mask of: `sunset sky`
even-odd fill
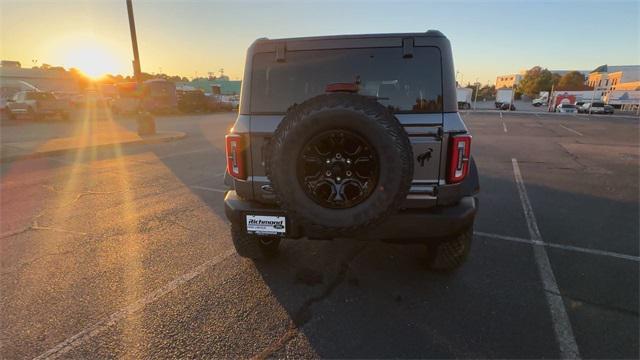
[[[515,72],[538,64],[551,69],[573,69],[590,70],[601,64],[623,65],[640,63],[640,1],[608,2],[603,1],[509,2],[379,2],[247,1],[133,1],[136,18],[143,71],[191,77],[195,75],[204,76],[221,68],[233,79],[241,78],[246,47],[258,37],[271,38],[352,33],[419,32],[437,28],[449,37],[453,45],[456,67],[465,83],[469,81],[494,82],[496,75]],[[92,76],[108,73],[130,74],[132,57],[125,1],[41,1],[37,2],[0,0],[0,57],[6,60],[18,60],[25,66],[32,66],[33,62],[79,68]]]

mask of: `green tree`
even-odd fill
[[[570,91],[575,90],[587,90],[592,89],[585,84],[585,78],[580,72],[576,71],[571,71],[560,78],[557,84],[557,89],[560,90]]]
[[[517,87],[518,91],[532,98],[538,95],[540,91],[549,91],[553,85],[557,84],[560,79],[560,76],[556,74],[552,74],[548,69],[544,69],[539,66],[535,66],[527,71]]]

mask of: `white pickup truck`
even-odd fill
[[[16,93],[12,99],[8,100],[7,105],[10,118],[23,117],[27,117],[31,120],[37,120],[49,116],[59,116],[64,120],[68,119],[69,113],[69,107],[67,102],[57,99],[51,92],[29,90]]]

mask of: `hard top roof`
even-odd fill
[[[404,46],[405,39],[412,39],[411,46],[449,46],[449,40],[440,32],[436,30],[430,30],[423,33],[407,33],[347,35],[340,35],[275,39],[261,38],[256,40],[249,48],[249,54],[265,52],[278,52],[277,56],[282,56],[286,51],[313,50],[348,48],[385,47],[393,47]]]
[[[268,42],[272,41],[276,42],[291,41],[302,41],[325,40],[361,39],[362,38],[397,38],[420,37],[432,37],[447,38],[444,34],[437,30],[430,30],[420,33],[392,33],[370,34],[358,34],[336,35],[301,37],[282,38],[270,39],[265,37],[257,39],[256,42]]]

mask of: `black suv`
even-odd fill
[[[251,258],[275,256],[282,238],[334,239],[351,238],[427,244],[427,264],[431,269],[450,270],[459,266],[467,256],[473,234],[473,225],[478,206],[479,181],[475,164],[470,155],[471,136],[458,113],[452,53],[449,41],[441,32],[431,30],[424,33],[337,36],[282,39],[258,39],[248,48],[238,119],[226,139],[227,167],[225,182],[230,188],[225,198],[226,215],[231,222],[231,235],[238,255]]]

